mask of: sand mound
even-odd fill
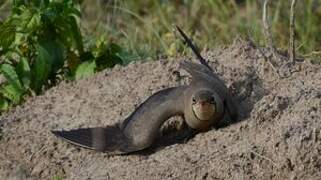
[[[296,71],[286,78],[279,78],[264,57],[271,58],[271,52],[263,48],[256,48],[250,43],[242,41],[236,41],[232,46],[215,50],[204,54],[216,71],[226,82],[238,101],[243,118],[239,122],[220,129],[198,134],[187,142],[155,147],[151,152],[124,156],[109,156],[105,154],[78,148],[58,139],[49,132],[53,129],[67,129],[108,125],[124,119],[140,103],[153,93],[166,87],[175,86],[186,83],[189,78],[185,72],[178,69],[178,63],[181,58],[141,63],[134,63],[124,67],[117,67],[111,70],[107,70],[87,79],[69,83],[64,82],[47,91],[44,95],[29,99],[25,104],[0,117],[1,138],[0,143],[0,177],[29,179],[51,179],[56,175],[63,175],[68,179],[203,179],[282,179],[286,178],[299,179],[317,179],[321,177],[321,67],[308,62],[298,63],[287,70]]]

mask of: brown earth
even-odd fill
[[[153,93],[163,88],[187,83],[189,77],[186,72],[179,70],[178,65],[180,58],[141,63],[134,63],[124,67],[119,67],[101,72],[92,77],[75,82],[64,82],[49,90],[43,95],[29,99],[25,104],[0,117],[1,138],[0,143],[0,176],[4,179],[51,179],[57,175],[62,175],[67,179],[207,179],[321,179],[321,65],[314,65],[309,62],[299,62],[294,65],[283,65],[280,71],[281,78],[277,75],[268,61],[272,59],[272,53],[266,49],[254,47],[251,43],[238,40],[228,48],[221,48],[204,54],[218,74],[224,79],[238,101],[242,116],[240,121],[222,128],[198,134],[194,137],[187,141],[174,141],[168,145],[159,145],[140,153],[126,156],[112,156],[76,147],[58,139],[49,132],[54,129],[69,129],[85,127],[105,126],[122,120],[132,112],[136,106]],[[284,64],[284,60],[278,64]]]

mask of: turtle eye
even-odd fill
[[[210,104],[215,104],[215,100],[214,97],[211,97],[210,102]]]
[[[193,96],[192,101],[193,102],[191,103],[196,104],[196,100]]]

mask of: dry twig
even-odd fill
[[[254,150],[253,146],[252,146],[248,140],[246,140],[247,148],[250,152],[263,159],[271,163],[274,167],[279,168],[278,164],[275,162],[270,158],[261,154],[260,154]]]
[[[268,46],[268,47],[272,52],[273,56],[275,59],[279,59],[278,52],[277,54],[275,47],[274,49],[273,43],[271,31],[270,25],[268,17],[268,7],[270,0],[264,0],[263,9],[263,13],[262,17],[263,25],[265,40]],[[278,76],[279,77],[280,77],[278,73],[278,69],[276,68],[274,64],[270,59],[266,57],[262,51],[260,51],[264,56],[266,60],[271,66],[274,71],[275,71]]]
[[[295,56],[295,31],[294,33],[295,27],[295,16],[294,9],[297,1],[296,0],[292,0],[290,12],[290,45],[289,49],[290,61],[293,62],[294,62]]]
[[[271,50],[274,57],[274,58],[279,60],[280,59],[279,55],[276,50],[276,49],[273,44],[273,40],[271,30],[271,26],[269,21],[268,12],[268,8],[270,1],[271,0],[264,0],[263,9],[263,13],[262,17],[264,33],[265,38],[266,42],[267,43],[270,50]]]
[[[263,14],[262,18],[264,31],[265,39],[267,44],[270,49],[274,49],[272,38],[270,26],[268,18],[268,5],[270,1],[271,0],[265,0],[263,6]]]

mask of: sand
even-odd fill
[[[236,100],[240,108],[241,117],[239,121],[222,128],[216,129],[201,133],[190,139],[182,142],[173,140],[170,144],[164,145],[159,144],[143,152],[125,156],[110,156],[106,154],[80,148],[67,143],[51,134],[50,130],[59,129],[70,129],[111,125],[124,119],[142,102],[149,96],[159,90],[188,83],[190,78],[188,74],[177,66],[182,59],[196,59],[187,57],[145,62],[135,62],[125,67],[117,66],[111,70],[102,71],[91,77],[73,82],[63,82],[47,91],[42,95],[28,99],[26,103],[0,116],[0,176],[4,179],[51,179],[60,175],[66,179],[92,179],[96,180],[105,179],[321,179],[321,66],[312,64],[308,61],[300,62],[290,66],[284,65],[289,62],[284,58],[276,63],[281,67],[279,76],[268,61],[273,60],[272,54],[268,49],[256,47],[250,42],[237,40],[231,46],[214,49],[203,54],[217,73],[226,83]]]

